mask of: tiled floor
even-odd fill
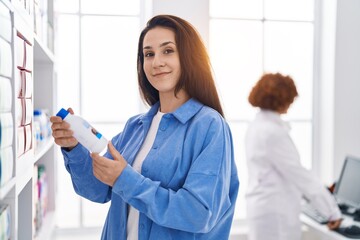
[[[101,228],[92,228],[88,229],[84,229],[64,230],[55,230],[51,240],[99,240],[101,235]]]

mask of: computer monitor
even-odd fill
[[[343,165],[339,180],[338,181],[335,186],[334,193],[336,199],[339,204],[343,204],[350,208],[360,209],[360,185],[359,187],[360,179],[360,159],[352,156],[347,156]]]

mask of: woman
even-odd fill
[[[147,113],[138,115],[129,119],[123,131],[112,139],[104,156],[89,152],[74,139],[68,124],[55,116],[51,118],[54,139],[56,143],[61,146],[65,161],[65,165],[71,176],[75,191],[80,195],[92,201],[103,203],[111,200],[111,204],[102,234],[102,239],[223,239],[228,239],[239,185],[234,159],[231,132],[225,120],[212,75],[208,56],[202,41],[194,28],[183,19],[168,15],[160,15],[152,18],[140,35],[138,47],[138,78],[141,95],[144,100],[151,108]]]
[[[299,218],[301,207],[301,199],[304,195],[310,202],[315,207],[325,216],[329,219],[328,227],[335,230],[340,224],[341,214],[334,199],[330,194],[311,173],[301,166],[298,152],[289,135],[289,127],[281,118],[281,114],[285,114],[298,94],[293,80],[288,76],[277,74],[264,74],[253,88],[249,96],[249,101],[252,106],[261,108],[255,119],[249,126],[246,137],[246,153],[249,176],[249,183],[246,197],[247,203],[247,215],[249,223],[249,240],[301,240],[301,224]]]

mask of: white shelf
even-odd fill
[[[16,195],[19,195],[23,189],[24,189],[27,184],[32,178],[34,174],[34,168],[32,162],[29,162],[32,164],[28,164],[28,165],[21,174],[17,174],[16,181]]]
[[[12,5],[9,0],[0,0],[0,1],[6,5],[6,8],[7,6],[10,10],[11,11],[13,12],[14,11],[14,7]]]
[[[40,229],[36,235],[35,234],[34,240],[47,240],[51,239],[52,234],[55,226],[55,212],[53,211],[51,211],[46,213],[45,217],[42,222],[44,222],[43,223]]]
[[[2,186],[1,185],[0,192],[0,200],[3,200],[15,185],[16,181],[16,180],[17,179],[13,178],[10,180]]]
[[[40,146],[39,144],[35,150],[35,152],[34,163],[35,163],[54,145],[54,141],[52,137],[50,137],[46,140]]]
[[[4,16],[11,21],[11,46],[12,54],[11,59],[7,59],[12,65],[13,73],[11,77],[12,89],[12,106],[11,113],[13,118],[14,134],[12,143],[13,151],[13,169],[11,173],[12,178],[0,187],[0,204],[9,204],[11,211],[10,234],[12,240],[49,240],[55,225],[56,197],[56,153],[53,139],[51,136],[44,142],[36,146],[34,144],[35,139],[29,132],[34,133],[34,123],[32,109],[26,111],[20,100],[30,99],[32,108],[47,109],[51,113],[55,111],[56,101],[56,89],[55,58],[54,54],[40,38],[34,32],[34,15],[32,11],[32,0],[26,2],[31,4],[25,6],[23,0],[0,0],[1,11],[8,12]],[[46,178],[48,185],[48,207],[46,215],[42,220],[42,226],[38,233],[35,233],[34,225],[35,207],[34,199],[37,181],[36,165],[41,163],[46,170]],[[48,0],[47,9],[48,22],[54,23],[53,14],[53,0]],[[20,74],[22,70],[16,66],[22,66],[32,74],[25,78]],[[19,128],[25,126],[31,126],[26,128],[28,136]],[[23,152],[23,148],[30,149],[19,157],[18,153]],[[19,86],[23,92],[19,96]],[[54,37],[49,37],[52,42]],[[18,119],[22,119],[21,124]]]
[[[31,150],[30,150],[26,152],[15,160],[17,162],[15,163],[16,169],[16,177],[21,176],[26,172],[29,167],[33,166],[34,152],[32,148]]]
[[[52,62],[52,64],[55,60],[54,54],[45,46],[37,36],[35,36],[34,39],[34,61],[42,62],[49,63],[47,62]]]

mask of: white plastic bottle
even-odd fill
[[[70,124],[70,128],[74,133],[73,135],[77,140],[80,143],[91,152],[98,153],[102,152],[107,145],[108,141],[102,134],[98,132],[85,120],[79,116],[71,114],[66,110],[62,108],[56,115],[62,118],[62,119]]]

